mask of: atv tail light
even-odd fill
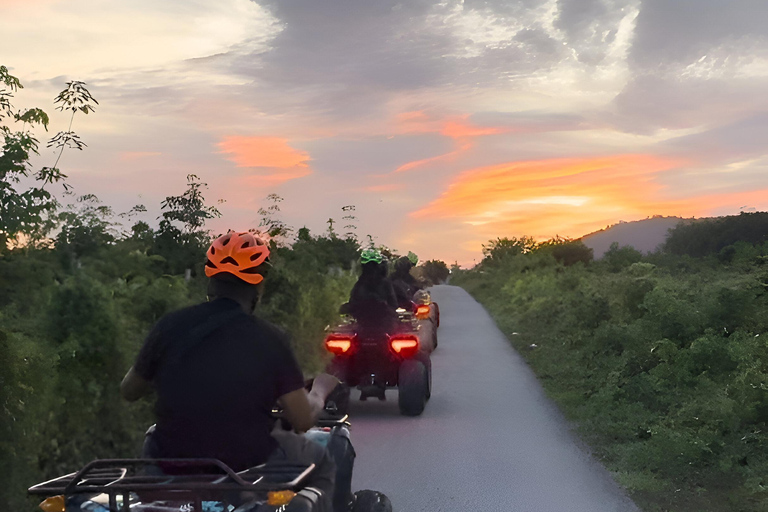
[[[428,319],[430,314],[430,306],[428,305],[418,305],[416,309],[416,317],[421,320]]]
[[[66,509],[65,504],[65,499],[63,495],[56,495],[48,498],[41,502],[39,506],[44,512],[65,512]]]
[[[419,338],[415,335],[394,335],[396,336],[391,336],[389,341],[391,350],[399,356],[406,358],[411,357],[417,353],[419,349]]]
[[[295,497],[296,493],[290,490],[284,490],[282,491],[270,491],[268,494],[268,500],[267,504],[271,506],[282,506],[286,505]]]
[[[343,355],[351,352],[354,336],[350,335],[331,334],[326,337],[325,344],[326,351],[336,355]]]

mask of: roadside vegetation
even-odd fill
[[[450,283],[463,286],[489,310],[515,347],[523,354],[547,390],[593,450],[645,511],[729,511],[768,511],[768,213],[753,213],[685,224],[671,231],[665,250],[646,256],[629,247],[613,246],[600,261],[592,261],[591,251],[579,242],[557,239],[540,244],[529,238],[496,239],[485,248],[485,259],[472,270],[455,271]]]
[[[188,175],[185,190],[160,202],[161,214],[153,226],[142,220],[148,210],[142,204],[120,214],[91,194],[76,194],[58,165],[65,150],[81,150],[87,146],[71,129],[74,116],[94,113],[98,104],[82,82],[70,82],[55,102],[68,117],[69,129],[52,137],[45,146],[56,149],[52,166],[36,170],[29,161],[40,149],[38,137],[47,131],[49,117],[42,109],[18,109],[13,104],[22,84],[0,65],[0,329],[0,511],[36,510],[36,502],[25,497],[27,486],[77,469],[95,458],[137,457],[146,429],[154,421],[150,401],[128,404],[119,399],[119,382],[136,357],[147,332],[165,313],[206,300],[206,279],[203,273],[204,255],[215,234],[206,228],[206,222],[222,213],[205,201],[206,184],[196,175]],[[357,238],[354,206],[344,206],[339,216],[345,232],[338,235],[330,218],[327,231],[317,235],[304,228],[295,231],[280,220],[280,197],[271,193],[258,211],[260,223],[250,228],[271,240],[271,266],[257,313],[289,331],[300,366],[309,375],[323,369],[327,357],[322,348],[324,327],[336,321],[339,306],[346,301],[357,277],[360,245]],[[443,275],[444,262],[430,262],[424,276]],[[384,248],[394,258],[395,251]]]

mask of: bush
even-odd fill
[[[598,455],[644,509],[685,511],[716,510],[765,511],[764,503],[768,502],[768,386],[768,317],[768,277],[756,246],[733,241],[733,255],[726,261],[665,253],[644,256],[632,248],[614,246],[600,263],[566,265],[545,248],[493,262],[488,260],[455,276],[452,282],[466,288],[488,309],[513,342],[533,367],[551,397],[560,405]]]

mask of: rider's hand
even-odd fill
[[[333,391],[340,383],[339,379],[327,373],[321,373],[314,378],[311,393],[318,395],[325,401]]]

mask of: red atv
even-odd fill
[[[385,401],[385,389],[398,388],[398,404],[402,414],[410,416],[421,415],[431,394],[431,361],[429,355],[421,346],[418,321],[412,311],[398,309],[397,321],[382,329],[380,325],[371,327],[346,315],[341,324],[330,331],[325,340],[325,348],[335,356],[327,370],[351,387],[357,387],[361,392],[361,401],[373,396]],[[342,314],[348,313],[349,307],[345,304],[341,310]]]

